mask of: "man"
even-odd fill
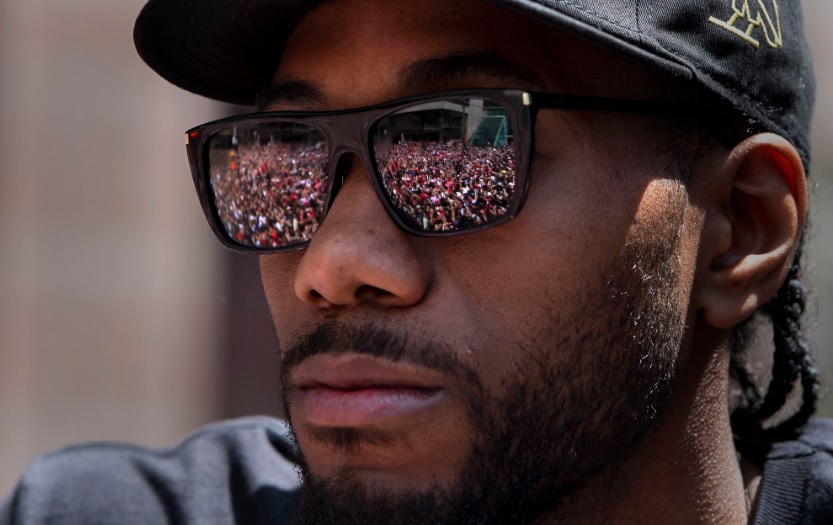
[[[226,246],[261,255],[262,280],[281,345],[288,442],[280,424],[262,418],[232,422],[203,430],[175,449],[159,452],[117,445],[91,445],[55,452],[32,465],[0,512],[0,523],[646,523],[827,523],[833,508],[833,424],[812,419],[819,384],[800,325],[806,297],[799,266],[807,205],[805,171],[814,83],[798,5],[774,0],[646,3],[627,0],[601,2],[334,0],[324,2],[151,0],[140,16],[135,33],[139,52],[156,71],[182,87],[217,99],[257,105],[260,112],[192,128],[186,138],[197,189],[211,226]],[[772,326],[771,373],[755,368],[748,340],[766,323]],[[292,470],[295,463],[304,483],[298,488]]]

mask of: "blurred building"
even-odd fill
[[[6,492],[32,456],[68,443],[94,439],[126,440],[153,446],[173,444],[195,427],[215,419],[250,413],[279,413],[274,338],[257,278],[256,260],[222,252],[206,225],[191,184],[182,137],[182,131],[230,110],[170,86],[145,67],[133,49],[132,26],[143,0],[3,0],[0,4],[0,495]],[[824,226],[833,223],[833,63],[833,34],[827,29],[833,20],[833,4],[827,0],[804,0],[808,28],[817,63],[820,94],[815,130],[813,229],[810,248],[820,318],[812,333],[827,373],[833,372],[833,323],[825,322],[833,312],[833,229]],[[824,412],[833,415],[829,401]]]

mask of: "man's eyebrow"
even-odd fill
[[[540,85],[540,80],[532,71],[508,60],[495,52],[469,54],[453,54],[419,60],[402,68],[398,75],[401,92],[413,93],[444,89],[450,86],[457,86],[470,78],[485,77],[495,79],[506,83],[505,87],[523,87]],[[280,104],[299,106],[324,104],[326,100],[323,89],[313,82],[291,78],[263,89],[255,96],[255,106],[258,111],[265,111]]]
[[[403,90],[410,92],[416,92],[434,89],[440,89],[447,86],[456,86],[470,78],[489,77],[507,83],[504,87],[518,87],[537,86],[541,84],[539,77],[531,70],[508,60],[495,52],[470,54],[454,54],[420,60],[406,66],[399,72],[399,77]]]
[[[289,79],[268,87],[258,92],[255,98],[255,106],[258,111],[264,111],[281,103],[301,106],[306,105],[311,105],[322,104],[325,99],[323,90],[313,83],[308,81],[295,79]]]

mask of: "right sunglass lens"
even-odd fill
[[[211,191],[220,219],[220,223],[228,238],[243,246],[254,248],[273,248],[288,247],[308,241],[319,225],[325,206],[324,198],[328,184],[326,167],[328,158],[326,139],[318,129],[304,124],[284,122],[256,122],[241,124],[215,134],[208,143]]]
[[[374,154],[385,190],[400,218],[417,230],[433,232],[466,230],[493,222],[507,214],[516,186],[516,168],[514,134],[507,109],[501,104],[486,99],[468,98],[436,101],[415,105],[396,112],[379,121],[373,131]]]

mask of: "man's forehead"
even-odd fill
[[[291,33],[272,86],[259,97],[259,107],[265,102],[295,104],[322,103],[331,92],[349,90],[367,92],[370,77],[375,78],[374,90],[384,91],[386,96],[372,103],[408,95],[446,89],[480,87],[508,87],[605,96],[657,99],[665,93],[658,73],[625,57],[570,33],[520,13],[485,2],[462,2],[451,8],[442,1],[403,2],[387,0],[370,4],[362,0],[335,0],[321,5],[302,18]]]

